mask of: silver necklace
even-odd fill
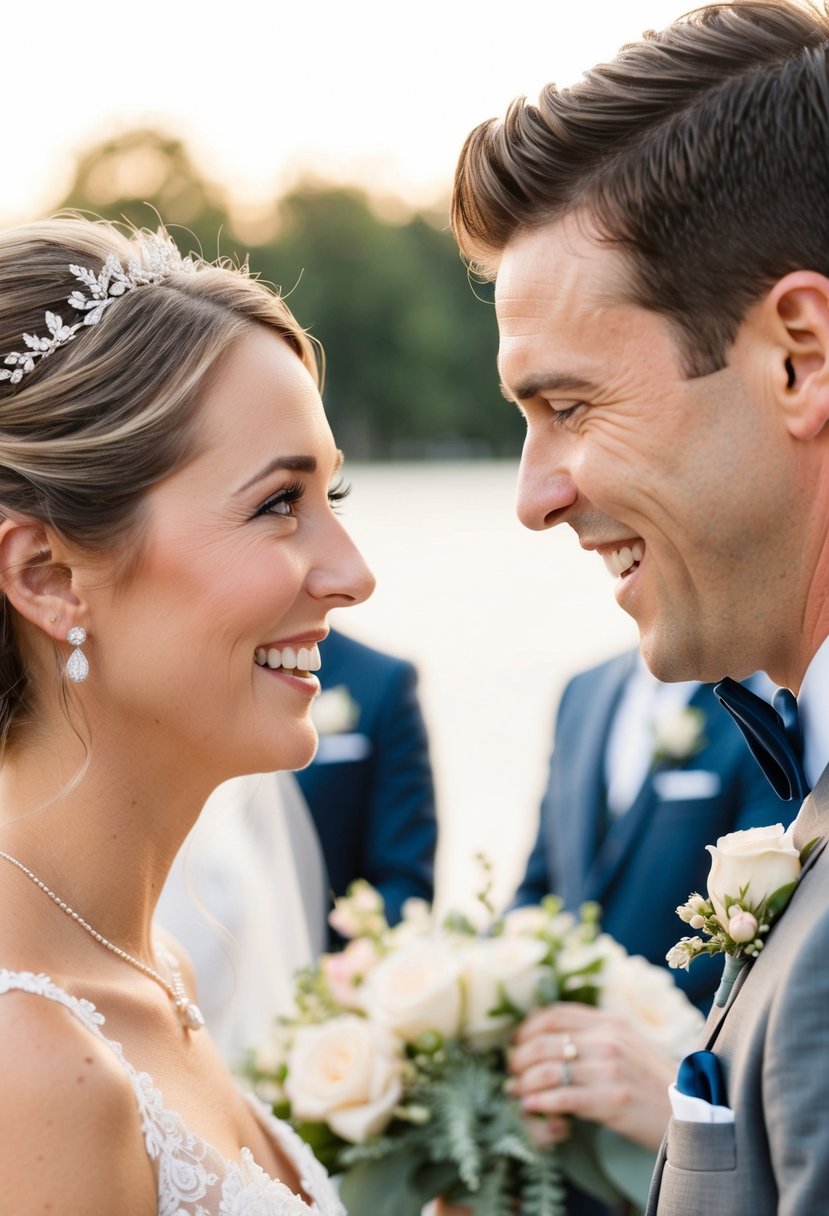
[[[165,964],[170,972],[171,982],[167,981],[159,972],[114,944],[99,933],[74,910],[59,898],[49,887],[21,862],[9,854],[0,850],[0,856],[17,868],[26,876],[65,913],[101,945],[132,966],[155,981],[167,994],[173,1005],[184,1028],[194,1031],[204,1027],[204,1018],[198,1006],[188,998],[181,975],[171,954],[165,948],[161,949]]]

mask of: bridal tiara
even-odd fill
[[[22,352],[12,352],[3,359],[4,367],[0,368],[0,381],[7,380],[16,385],[23,377],[34,369],[36,360],[46,358],[57,349],[73,340],[84,327],[96,325],[109,305],[134,288],[158,284],[177,271],[193,272],[197,268],[191,256],[183,258],[175,244],[166,233],[140,233],[137,238],[138,256],[130,258],[125,269],[114,253],[108,255],[99,274],[78,265],[70,264],[69,271],[83,286],[73,291],[67,299],[72,308],[85,314],[81,320],[71,325],[64,324],[61,316],[50,311],[45,312],[45,322],[49,336],[40,336],[23,333],[22,340],[27,349]]]

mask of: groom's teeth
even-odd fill
[[[258,647],[255,652],[255,662],[261,666],[265,666],[267,662],[267,650],[263,647]]]
[[[267,653],[267,665],[272,669],[276,669],[282,665],[282,652],[276,648],[270,648]]]
[[[635,564],[641,562],[644,555],[644,545],[638,541],[629,546],[625,545],[619,549],[606,554],[604,559],[608,571],[616,577],[620,577],[631,570]]]

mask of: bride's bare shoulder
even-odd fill
[[[153,1169],[145,1151],[137,1105],[129,1077],[112,1050],[59,1003],[27,991],[12,990],[0,994],[0,1143],[3,1147],[0,1175],[0,1209],[25,1215],[50,1211],[65,1213],[116,1211],[127,1216],[148,1216],[156,1211],[157,1201]]]

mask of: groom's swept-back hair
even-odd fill
[[[805,268],[829,275],[829,18],[826,7],[775,0],[736,0],[691,11],[661,32],[647,32],[640,41],[623,46],[613,61],[594,67],[570,88],[545,87],[536,105],[518,98],[503,119],[483,123],[468,136],[457,167],[452,205],[453,228],[462,253],[475,269],[494,278],[501,252],[514,236],[578,210],[588,216],[600,238],[627,252],[632,269],[629,299],[670,319],[678,329],[688,376],[702,375],[722,367],[745,311],[788,271]]]

